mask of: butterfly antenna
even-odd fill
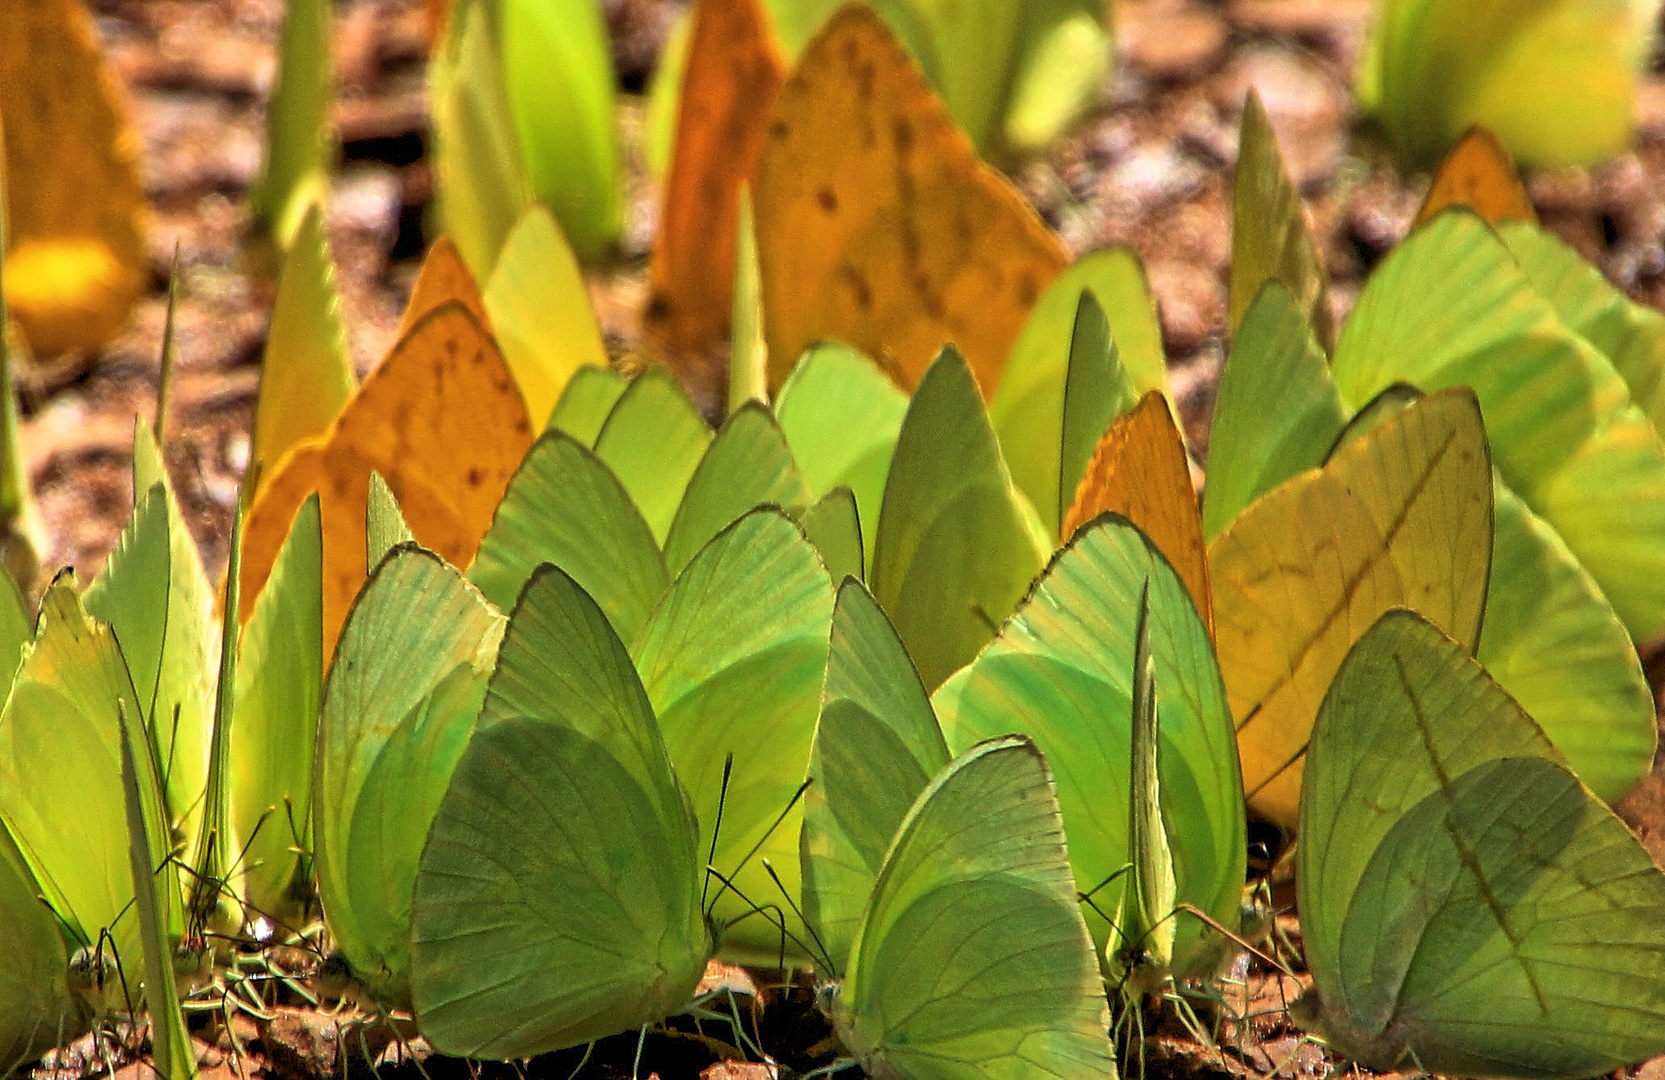
[[[715,903],[714,897],[708,907],[707,900],[711,870],[720,834],[727,793],[732,775],[734,756],[730,751],[725,759],[717,809],[708,856],[707,865],[708,872],[702,887],[701,908],[708,919]]]
[[[820,961],[833,976],[837,977],[838,973],[832,964],[824,943],[798,904],[794,901],[768,858],[764,858],[760,860],[765,871],[780,891],[784,900],[805,927],[817,948]],[[784,970],[784,956],[782,966]]]
[[[1281,961],[1256,947],[1240,935],[1229,930],[1211,916],[1194,905],[1187,902],[1183,902],[1178,905],[1176,912],[1182,911],[1192,916],[1209,928],[1227,938],[1283,975],[1294,978],[1294,973]]]
[[[764,846],[802,798],[814,779],[806,778],[774,821],[754,845],[738,862],[732,874],[737,875]],[[731,878],[723,878],[719,875],[726,888],[731,886]],[[712,901],[713,907],[724,890],[720,890]]]
[[[731,880],[712,867],[707,867],[707,873],[718,878],[725,888],[734,892],[747,907],[747,911],[725,925],[725,930],[754,915],[758,915],[771,920],[791,942],[807,953],[813,952],[809,946],[795,934],[786,929],[779,905],[759,905],[751,901]]]
[[[1078,891],[1078,902],[1084,902],[1091,903],[1092,898],[1099,892],[1114,882],[1122,876],[1131,872],[1132,866],[1131,861],[1110,874],[1091,889],[1083,893]]]

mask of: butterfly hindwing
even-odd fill
[[[1008,736],[979,744],[949,764],[918,797],[892,843],[852,950],[851,964],[837,1004],[836,1023],[842,1039],[872,1075],[935,1078],[1001,1076],[1102,1077],[1114,1074],[1104,1023],[1107,1010],[1091,939],[1079,912],[1051,775],[1042,755],[1026,737]]]
[[[1298,877],[1304,934],[1317,997],[1304,1007],[1336,1049],[1373,1068],[1416,1065],[1430,1072],[1496,1076],[1589,1077],[1659,1053],[1665,1004],[1665,880],[1621,822],[1572,775],[1538,728],[1454,640],[1413,612],[1397,610],[1384,615],[1350,652],[1326,698],[1315,730],[1304,780]]]
[[[474,737],[455,771],[423,853],[413,898],[413,996],[424,1034],[444,1052],[497,1059],[519,1058],[585,1042],[661,1019],[688,1002],[713,947],[700,906],[701,868],[695,819],[673,771],[651,707],[623,645],[602,611],[563,571],[548,565],[532,575],[511,617]]]

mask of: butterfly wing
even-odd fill
[[[702,870],[695,819],[674,774],[646,694],[605,614],[563,571],[547,565],[532,575],[511,618],[473,738],[458,764],[424,850],[413,899],[413,995],[421,1030],[443,1052],[480,1058],[520,1058],[585,1042],[661,1019],[688,1002],[713,947],[700,906]]]
[[[323,690],[313,789],[314,855],[321,899],[333,936],[356,973],[394,1002],[408,993],[410,891],[424,839],[451,772],[474,725],[503,619],[458,573],[432,553],[410,544],[394,548],[372,573],[350,612]]]
[[[1417,1065],[1431,1072],[1466,1075],[1579,1077],[1603,1073],[1665,1048],[1665,879],[1616,817],[1569,773],[1538,728],[1457,643],[1415,613],[1399,610],[1385,614],[1351,651],[1325,701],[1312,742],[1303,793],[1298,881],[1305,939],[1318,997],[1318,1023],[1336,1048],[1373,1068]]]
[[[1016,735],[982,743],[947,765],[917,799],[893,841],[857,939],[835,1013],[840,1036],[871,1074],[923,1080],[988,1077],[1106,1077],[1114,1073],[1105,1027],[1107,1011],[1093,946],[1080,914],[1066,852],[1061,818],[1045,759],[1028,739]]]
[[[635,640],[631,649],[679,776],[704,818],[701,852],[714,851],[713,866],[734,881],[715,905],[715,917],[726,923],[751,915],[724,935],[725,954],[767,963],[779,960],[781,929],[767,915],[757,916],[753,905],[781,904],[782,893],[760,863],[766,857],[779,874],[788,897],[796,898],[801,805],[795,802],[807,768],[826,664],[835,591],[823,563],[799,526],[774,508],[762,508],[742,516],[705,545],[677,578]],[[789,910],[783,916],[793,936],[802,941],[802,926]],[[733,754],[733,771],[725,780],[725,759]],[[724,806],[719,829],[715,809]]]
[[[1182,581],[1156,547],[1122,518],[1107,514],[1084,527],[1055,559],[995,642],[937,692],[933,700],[951,750],[1018,729],[1036,740],[1057,770],[1059,798],[1070,834],[1070,853],[1077,880],[1104,911],[1115,912],[1125,879],[1097,889],[1129,862],[1130,724],[1135,647],[1133,619],[1143,585],[1150,581],[1150,640],[1162,699],[1161,787],[1166,796],[1179,896],[1225,923],[1237,918],[1244,871],[1246,829],[1235,733],[1211,642]],[[1089,908],[1088,922],[1101,948],[1111,936],[1110,923]],[[1188,920],[1179,926],[1181,953],[1196,939],[1199,925]]]
[[[810,763],[811,786],[806,793],[801,848],[804,912],[835,972],[844,971],[850,947],[892,839],[913,802],[950,758],[930,702],[893,627],[870,594],[857,581],[845,580],[839,591],[834,615],[827,675]]]
[[[59,1039],[59,1021],[69,1010],[65,981],[68,961],[55,917],[39,897],[40,890],[5,827],[0,824],[0,918],[7,930],[0,938],[0,1072],[9,1075],[14,1067],[42,1052]]]

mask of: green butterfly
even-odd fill
[[[1634,636],[1645,641],[1665,629],[1665,550],[1650,540],[1665,528],[1665,447],[1610,359],[1564,323],[1496,233],[1473,213],[1458,208],[1440,214],[1414,232],[1376,268],[1342,330],[1331,365],[1341,400],[1356,409],[1397,381],[1428,391],[1451,385],[1471,385],[1479,398],[1497,467],[1506,484],[1557,531],[1605,592]]]
[[[509,1060],[578,1044],[660,1020],[688,1004],[717,942],[704,908],[704,854],[693,806],[674,772],[653,709],[621,641],[602,611],[565,572],[548,564],[534,572],[513,611],[471,742],[458,762],[421,855],[411,908],[412,994],[421,1030],[446,1053]]]
[[[1116,1075],[1107,1037],[1107,1008],[1090,937],[1080,914],[1050,770],[1039,750],[1024,736],[1008,736],[976,745],[939,771],[909,808],[886,852],[852,945],[842,981],[829,988],[829,1005],[840,1039],[870,1075],[919,1080],[952,1080],[999,1076],[1040,1076],[1069,1080]]]
[[[872,590],[894,622],[927,687],[934,688],[972,658],[1019,601],[1051,548],[1047,530],[1026,498],[1014,486],[970,368],[954,347],[946,346],[927,371],[908,406],[886,480],[873,555]]]
[[[1352,648],[1325,697],[1310,746],[1301,802],[1298,883],[1303,935],[1315,989],[1297,1004],[1297,1017],[1321,1032],[1335,1049],[1371,1068],[1461,1075],[1576,1078],[1601,1074],[1665,1051],[1665,879],[1623,824],[1572,774],[1535,724],[1455,641],[1413,612],[1387,612]]]
[[[380,999],[396,1006],[409,997],[411,891],[423,845],[451,774],[471,735],[504,627],[504,617],[454,569],[432,553],[406,542],[390,549],[373,570],[349,613],[323,688],[312,793],[313,863],[327,925],[350,970]]]
[[[1391,0],[1381,5],[1357,78],[1357,92],[1364,110],[1380,122],[1399,150],[1413,165],[1432,165],[1470,127],[1479,123],[1494,132],[1516,160],[1547,167],[1593,164],[1623,149],[1632,138],[1634,93],[1658,6],[1647,0],[1510,0],[1478,7],[1460,0]]]
[[[936,692],[932,700],[950,748],[962,748],[1015,729],[1031,736],[1054,764],[1075,876],[1096,899],[1086,918],[1111,970],[1123,943],[1111,920],[1123,907],[1137,826],[1129,814],[1149,813],[1149,804],[1136,798],[1132,751],[1138,628],[1133,618],[1148,581],[1149,617],[1146,624],[1156,684],[1163,687],[1158,803],[1171,849],[1176,903],[1150,901],[1151,914],[1133,935],[1137,938],[1183,901],[1229,927],[1238,920],[1244,873],[1246,823],[1235,733],[1212,643],[1183,583],[1159,550],[1126,520],[1108,513],[1084,526],[1058,554],[993,642]],[[1174,956],[1181,969],[1212,962],[1215,949],[1200,922],[1186,918],[1175,927]],[[1149,794],[1148,775],[1138,785]]]
[[[493,3],[459,0],[449,14],[445,37],[435,48],[431,78],[436,165],[443,193],[440,208],[446,229],[478,280],[489,278],[507,237],[534,199],[550,209],[579,257],[593,261],[613,246],[623,226],[623,204],[614,121],[614,78],[602,15],[588,5],[551,5],[528,0]]]

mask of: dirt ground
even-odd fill
[[[24,450],[50,538],[47,565],[72,564],[85,581],[99,568],[127,517],[132,416],[153,414],[168,267],[178,246],[182,276],[170,466],[211,573],[222,569],[236,485],[246,463],[260,359],[274,288],[239,262],[245,195],[260,166],[265,105],[273,77],[282,0],[90,0],[115,68],[130,90],[155,222],[150,241],[151,288],[125,332],[100,356],[71,358],[24,373]],[[1045,156],[1019,166],[1014,177],[1074,251],[1127,243],[1141,254],[1157,297],[1174,382],[1193,446],[1205,455],[1214,384],[1223,354],[1231,181],[1242,102],[1251,86],[1261,96],[1329,262],[1337,305],[1345,310],[1371,266],[1405,234],[1428,182],[1359,152],[1350,109],[1349,79],[1374,5],[1360,0],[1117,0],[1117,63],[1106,104]],[[362,373],[384,354],[427,241],[432,184],[425,157],[424,32],[419,0],[338,0],[336,32],[341,161],[327,216],[354,360]],[[1636,148],[1598,169],[1535,174],[1527,186],[1544,220],[1634,297],[1665,302],[1665,81],[1658,62],[1639,98]],[[1235,1011],[1268,1013],[1260,1022],[1220,1028],[1216,1052],[1170,1018],[1147,1041],[1153,1075],[1316,1075],[1328,1066],[1275,1016],[1298,988],[1241,966]],[[655,211],[651,197],[636,200],[622,264],[591,284],[611,347],[626,352],[634,343]],[[622,83],[639,93],[681,4],[673,0],[606,0]],[[279,1025],[263,1021],[257,1034],[269,1036],[265,1064],[283,1075],[338,1075],[346,1063],[322,1019],[302,1010]],[[1665,774],[1659,767],[1622,809],[1657,858],[1665,860]],[[819,1039],[800,987],[751,1020],[790,1028],[793,1045],[813,1048]],[[693,1059],[658,1045],[643,1066],[678,1076],[713,1040],[693,1032]],[[292,1047],[272,1035],[284,1023],[295,1029]],[[1657,688],[1665,662],[1649,664]]]

